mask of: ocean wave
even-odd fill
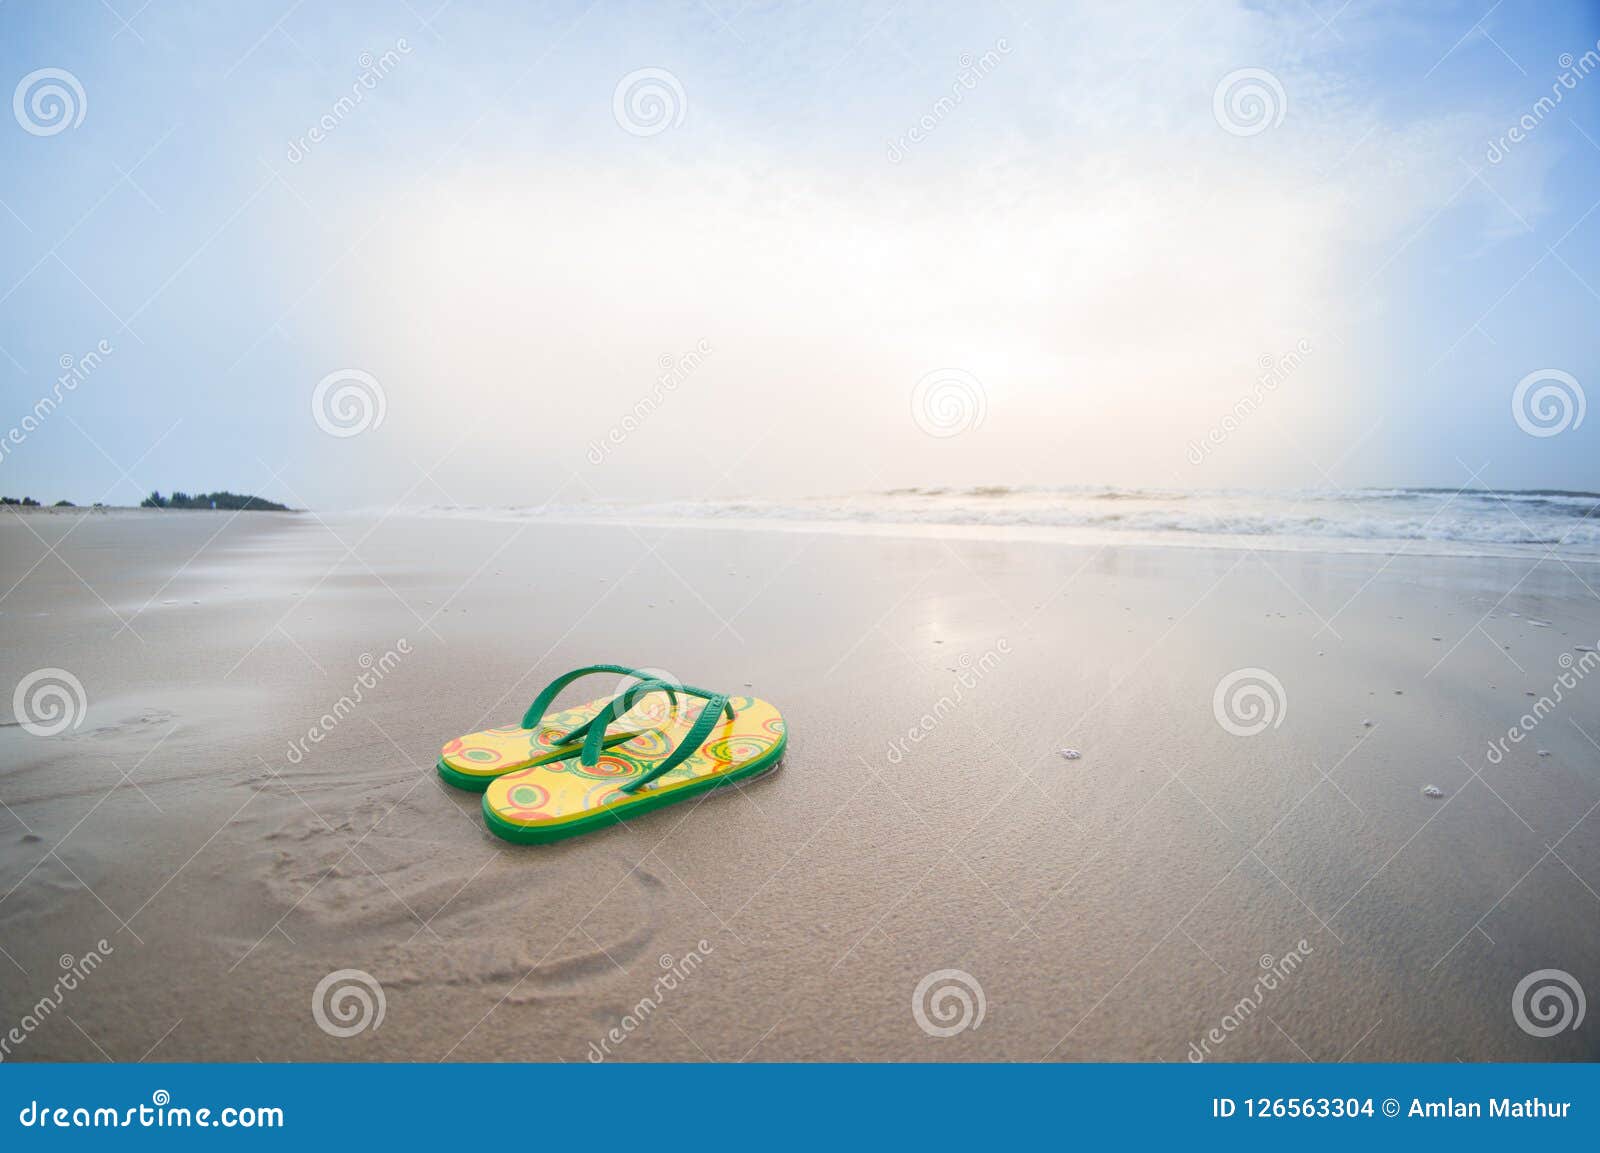
[[[1088,540],[1127,540],[1142,543],[1202,543],[1208,546],[1363,551],[1423,544],[1456,553],[1509,554],[1552,551],[1563,557],[1600,558],[1600,494],[1565,491],[1502,491],[1411,488],[1258,492],[1227,490],[1185,492],[1103,486],[1046,488],[984,485],[961,488],[916,488],[824,498],[662,502],[648,503],[597,502],[542,508],[437,508],[412,511],[477,518],[577,522],[740,524],[873,531],[958,529],[968,534],[1039,535]]]

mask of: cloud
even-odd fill
[[[1130,68],[1121,52],[1162,46],[1150,24],[1077,29],[1060,70],[1055,121],[1043,128],[1019,97],[1052,85],[1037,72],[1050,44],[1022,40],[896,165],[885,157],[722,129],[690,148],[568,150],[525,160],[479,158],[380,205],[388,224],[370,245],[381,293],[348,286],[360,326],[394,364],[391,427],[430,441],[472,413],[471,499],[538,500],[575,476],[566,494],[679,496],[819,492],[925,482],[1321,483],[1299,453],[1298,436],[1354,436],[1360,417],[1338,385],[1358,368],[1347,340],[1363,282],[1426,213],[1458,188],[1446,159],[1469,127],[1461,116],[1399,125],[1343,92],[1337,76],[1301,61],[1282,66],[1283,122],[1255,135],[1235,135],[1215,117],[1213,91],[1227,71],[1261,57],[1282,26],[1236,13],[1211,22],[1173,67]],[[916,381],[941,367],[969,372],[986,390],[989,417],[980,431],[943,442],[922,435],[908,407]],[[1185,449],[1255,387],[1262,366],[1306,342],[1316,350],[1260,419],[1196,476],[1185,465]],[[584,464],[584,448],[656,391],[657,363],[706,342],[715,352],[596,468]],[[885,140],[916,119],[873,103],[874,128],[852,138]],[[899,104],[929,109],[948,89],[934,83]]]

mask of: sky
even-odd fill
[[[1600,489],[1600,300],[1600,4],[1306,2],[1071,4],[484,3],[398,0],[357,4],[6,0],[0,7],[0,221],[0,494],[127,505],[153,489],[244,491],[315,509],[832,495],[908,486],[1085,485],[1168,488],[1401,486]]]

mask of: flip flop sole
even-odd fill
[[[781,743],[774,751],[749,764],[712,777],[698,779],[673,788],[648,792],[632,803],[607,808],[557,824],[541,825],[522,825],[503,820],[494,812],[485,797],[484,814],[489,829],[504,840],[519,844],[541,844],[554,842],[597,830],[704,793],[762,775],[777,768],[784,750]]]
[[[447,784],[469,791],[482,792],[496,778],[560,757],[555,738],[593,718],[607,702],[607,698],[600,698],[547,716],[537,729],[525,729],[517,726],[489,729],[459,737],[444,745],[435,768]],[[668,716],[660,702],[649,701],[617,721],[628,732],[608,735],[606,747],[643,735],[641,731],[655,728],[654,716]]]
[[[501,776],[556,759],[566,759],[554,756],[551,749],[536,759],[514,764],[495,774],[468,774],[451,767],[442,756],[436,765],[437,774],[447,783],[465,791],[483,793],[491,782]],[[645,735],[638,731],[631,731],[607,736],[604,747],[608,749]],[[568,746],[565,756],[578,756],[577,745]]]
[[[595,766],[583,766],[575,759],[531,767],[496,778],[484,794],[483,807],[486,824],[498,837],[519,844],[548,843],[595,830],[760,774],[777,766],[788,744],[786,726],[779,711],[767,702],[745,697],[733,699],[737,719],[717,724],[696,754],[636,794],[624,792],[620,786],[643,774],[670,746],[635,756],[629,744],[619,745],[602,755]],[[684,720],[692,720],[696,711],[690,710]]]

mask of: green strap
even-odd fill
[[[642,776],[620,787],[623,792],[633,793],[673,769],[697,751],[724,714],[731,720],[736,715],[727,695],[684,685],[675,686],[663,680],[648,680],[632,686],[611,700],[583,729],[585,742],[579,762],[588,768],[594,766],[599,758],[606,729],[617,716],[631,708],[635,697],[657,691],[671,692],[674,687],[686,694],[704,698],[707,702],[694,724],[669,755]],[[581,730],[575,730],[564,737],[563,742],[575,739]]]
[[[602,732],[619,717],[627,713],[634,705],[639,697],[655,691],[665,691],[676,705],[673,690],[709,700],[719,695],[710,690],[680,684],[658,678],[630,686],[619,697],[620,705],[613,713],[607,714],[604,709],[594,717],[556,738],[556,745],[563,746],[572,742],[587,741],[590,734],[597,725]],[[735,718],[736,712],[732,705],[726,703],[722,706],[729,720]],[[728,698],[723,694],[725,703]]]
[[[584,676],[599,673],[611,673],[634,677],[641,681],[653,680],[649,674],[626,666],[607,664],[598,664],[579,668],[558,677],[543,689],[534,700],[522,718],[521,728],[531,729],[538,725],[552,701],[567,685]],[[657,682],[675,704],[674,686],[663,682]]]
[[[715,695],[711,691],[683,685],[660,678],[652,678],[630,687],[621,695],[622,701],[621,706],[598,727],[603,730],[618,717],[628,712],[637,702],[637,698],[656,691],[664,691],[675,706],[676,702],[675,691],[708,699]],[[604,713],[602,712],[557,738],[556,745],[564,745],[572,741],[585,741]],[[730,719],[735,715],[733,708],[728,705],[727,714]]]

